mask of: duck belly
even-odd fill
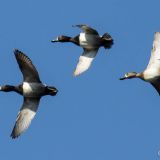
[[[26,97],[39,97],[43,95],[45,88],[43,84],[37,83],[33,83],[23,82],[23,87],[22,85],[23,91],[23,95]]]
[[[143,75],[144,73],[144,80],[150,82],[152,82],[158,79],[159,78],[160,78],[159,72],[157,70],[153,69],[146,69],[148,70],[144,71]]]
[[[82,47],[86,49],[94,49],[99,47],[100,45],[100,37],[96,35],[87,34],[83,33],[80,33],[79,40],[81,48]]]

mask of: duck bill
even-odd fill
[[[55,39],[56,40],[51,40],[52,43],[57,42],[59,41]]]
[[[124,80],[128,78],[125,77],[123,77],[118,80]]]
[[[58,92],[58,90],[54,87],[48,87],[48,90],[51,95],[56,95]]]
[[[52,43],[57,42],[58,42],[58,37],[55,39],[51,40]]]

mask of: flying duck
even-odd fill
[[[147,67],[144,71],[139,73],[133,72],[126,73],[124,77],[119,79],[121,80],[135,78],[139,78],[145,81],[150,83],[157,91],[159,94],[160,96],[160,32],[156,32],[154,36],[153,47],[152,46],[151,56]]]
[[[23,104],[18,114],[15,125],[11,134],[12,139],[13,138],[16,138],[21,135],[21,133],[25,131],[29,126],[36,113],[41,97],[47,95],[55,96],[56,95],[58,91],[55,87],[51,86],[47,86],[41,82],[39,75],[35,67],[29,57],[20,51],[16,49],[14,52],[16,60],[23,75],[23,81],[20,85],[16,86],[7,85],[1,86],[0,87],[0,91],[8,92],[13,91],[18,93],[18,94],[22,95],[24,99]]]
[[[80,34],[72,38],[72,37],[65,36],[63,35],[59,36],[54,40],[50,41],[53,42],[71,42],[77,45],[82,47],[83,48],[83,52],[81,56],[79,57],[79,61],[76,68],[74,72],[74,76],[75,76],[79,75],[87,70],[88,70],[91,65],[92,62],[97,54],[98,50],[100,47],[104,47],[106,49],[110,49],[113,44],[113,40],[111,36],[107,33],[106,33],[102,36],[100,36],[98,32],[94,29],[86,25],[76,25],[72,27],[78,27],[83,30],[82,31]]]

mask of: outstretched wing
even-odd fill
[[[156,82],[152,82],[151,85],[155,88],[159,95],[160,95],[160,82],[158,81],[154,81]]]
[[[78,27],[82,29],[84,33],[85,32],[86,34],[90,34],[99,35],[97,31],[94,29],[86,25],[73,25],[73,27]]]
[[[83,54],[79,57],[79,61],[76,68],[74,72],[74,76],[77,76],[89,69],[89,68],[91,65],[91,64],[95,57],[98,51],[98,49],[92,50],[87,50],[85,48]]]
[[[153,47],[151,52],[151,56],[148,64],[147,69],[155,69],[160,71],[160,32],[156,32],[154,36]]]
[[[24,81],[29,82],[37,82],[41,83],[38,72],[37,71],[35,67],[32,63],[32,62],[29,58],[29,57],[25,55],[25,54],[20,51],[16,49],[14,52],[17,62],[21,71],[22,72]]]
[[[21,109],[19,113],[18,114],[15,125],[11,134],[12,139],[13,138],[16,138],[22,134],[20,133],[23,133],[29,126],[36,113],[36,111],[37,111],[40,100],[40,98],[24,98],[24,101]]]

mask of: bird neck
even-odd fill
[[[135,78],[145,79],[144,78],[144,76],[142,72],[141,73],[137,73],[135,76]]]
[[[77,45],[79,45],[79,36],[74,37],[74,38],[67,36],[61,36],[61,39],[60,37],[59,42],[69,42],[73,43]]]
[[[13,91],[18,93],[21,94],[22,94],[22,90],[20,86],[19,86],[5,85],[0,87],[0,91],[9,92]]]
[[[60,36],[62,37],[58,40],[61,42],[72,42],[72,38],[68,36]]]

